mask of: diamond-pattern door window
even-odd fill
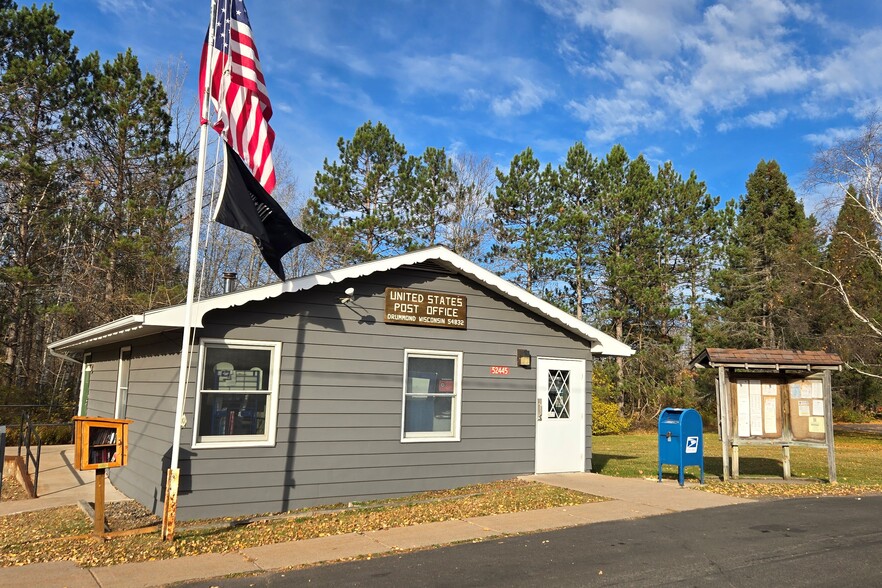
[[[550,370],[548,382],[548,418],[563,419],[568,419],[570,416],[569,412],[570,384],[570,370]]]

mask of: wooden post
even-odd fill
[[[783,476],[784,480],[790,480],[791,476],[790,446],[784,444],[783,449],[783,459],[782,463],[783,467]]]
[[[738,479],[740,471],[739,456],[739,445],[732,445],[732,466],[731,475],[733,479]]]
[[[171,468],[168,470],[165,496],[161,535],[162,540],[171,542],[174,538],[174,534],[176,518],[179,478],[180,468]]]
[[[728,481],[730,477],[729,454],[730,441],[729,430],[730,415],[729,404],[729,386],[726,368],[722,367],[718,367],[718,394],[717,396],[718,408],[721,419],[720,427],[722,450],[723,474],[723,482]]]
[[[95,484],[94,523],[94,536],[103,538],[105,533],[105,486],[106,468],[100,468],[95,470]]]
[[[827,452],[828,472],[828,481],[833,484],[837,483],[837,479],[835,459],[835,454],[832,407],[832,387],[831,370],[826,369],[823,375],[823,389],[825,408],[825,432]]]

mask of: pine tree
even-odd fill
[[[696,173],[692,171],[686,181],[674,168],[670,161],[658,168],[656,207],[659,225],[662,229],[659,250],[659,261],[670,275],[664,287],[672,289],[667,293],[671,298],[670,315],[661,330],[668,337],[672,337],[675,331],[686,342],[686,353],[689,359],[696,354],[695,344],[702,339],[705,320],[702,301],[708,290],[710,270],[719,251],[720,232],[722,225],[722,212],[715,210],[720,200],[707,194],[705,184],[697,179]]]
[[[498,185],[490,203],[494,213],[492,224],[495,240],[487,257],[490,264],[495,264],[517,284],[534,293],[541,293],[551,275],[552,262],[550,258],[551,242],[551,231],[555,221],[555,205],[550,187],[553,171],[549,164],[544,171],[540,171],[540,164],[529,147],[513,157],[508,175],[497,169]]]
[[[747,193],[740,199],[735,225],[726,248],[726,265],[716,276],[714,287],[718,298],[716,307],[722,320],[712,336],[716,344],[736,347],[797,348],[805,345],[808,336],[804,309],[810,293],[803,283],[809,268],[807,262],[818,261],[819,253],[814,218],[807,216],[776,161],[760,161],[746,183]]]
[[[5,2],[0,13],[0,130],[0,326],[3,330],[1,342],[6,383],[23,387],[35,386],[41,370],[37,365],[43,353],[42,345],[49,336],[42,321],[47,311],[58,307],[59,272],[64,268],[64,257],[73,234],[70,218],[75,212],[72,208],[77,132],[82,122],[84,84],[94,57],[79,60],[77,49],[71,44],[72,32],[58,29],[59,16],[51,6],[18,8]]]
[[[823,329],[823,338],[827,346],[857,370],[848,370],[835,376],[834,389],[837,393],[837,399],[853,410],[863,411],[882,402],[882,382],[861,373],[876,373],[882,356],[882,340],[867,335],[864,325],[854,318],[847,305],[860,309],[861,314],[876,325],[882,324],[882,270],[878,262],[882,257],[878,229],[867,208],[867,199],[851,185],[846,192],[825,255],[822,267],[826,271],[822,276],[836,276],[838,281],[835,285],[826,280],[819,321]]]
[[[577,142],[568,151],[565,163],[558,167],[553,186],[557,211],[556,223],[551,232],[557,276],[565,285],[565,291],[557,294],[558,298],[563,297],[562,306],[581,320],[594,293],[593,289],[598,232],[599,163],[587,150],[582,142]]]
[[[331,164],[325,159],[322,170],[315,176],[314,197],[307,202],[304,221],[305,229],[328,254],[327,265],[334,266],[364,262],[405,251],[413,245],[412,235],[404,221],[407,217],[408,201],[415,194],[413,186],[415,163],[407,161],[405,146],[398,142],[388,128],[380,121],[375,125],[369,121],[356,130],[352,140],[338,139],[339,158]]]
[[[93,299],[100,302],[93,306],[93,320],[108,320],[117,316],[176,301],[181,296],[184,279],[176,261],[176,246],[183,197],[178,191],[184,181],[184,172],[193,162],[170,141],[171,118],[165,109],[167,100],[163,87],[152,74],[142,74],[137,58],[128,50],[105,64],[94,74],[89,102],[84,151],[83,182],[92,214],[89,247],[96,251],[94,272],[83,267],[84,292],[93,284],[102,286]]]
[[[451,160],[443,149],[428,146],[420,158],[408,157],[408,172],[413,180],[408,182],[412,193],[408,195],[407,222],[409,229],[415,236],[415,243],[424,246],[442,244],[445,226],[452,220],[455,189],[457,184],[457,176]]]

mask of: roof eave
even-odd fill
[[[713,362],[709,361],[708,366],[714,368],[722,367],[727,368],[750,370],[760,370],[783,371],[787,370],[798,371],[815,371],[834,370],[841,371],[843,364],[831,364],[815,363],[795,364],[771,363],[761,364],[746,362]]]
[[[590,353],[605,356],[627,357],[634,354],[634,350],[627,345],[548,303],[523,289],[443,247],[439,246],[345,268],[323,272],[257,288],[235,292],[202,300],[194,304],[192,322],[194,327],[202,327],[204,316],[210,311],[229,308],[290,293],[308,290],[314,287],[334,284],[347,279],[359,278],[375,273],[430,261],[438,262],[455,272],[471,278],[500,295],[543,316],[555,324],[591,343]],[[183,304],[171,307],[149,311],[139,315],[132,315],[50,344],[50,348],[58,351],[75,349],[100,340],[117,339],[140,328],[144,334],[183,327],[186,309]]]
[[[51,351],[59,352],[72,351],[77,351],[94,342],[131,332],[140,328],[144,322],[144,315],[130,315],[93,328],[64,339],[50,343],[47,347]]]

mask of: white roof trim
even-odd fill
[[[305,276],[261,287],[221,295],[196,302],[193,308],[193,326],[203,327],[203,317],[210,311],[244,305],[250,302],[274,298],[282,294],[308,290],[316,286],[330,285],[346,280],[426,262],[436,262],[458,273],[469,277],[502,296],[534,311],[556,324],[581,337],[592,341],[591,353],[607,356],[630,356],[635,352],[627,345],[559,309],[521,288],[443,247],[438,246],[397,256],[335,270]],[[183,327],[185,308],[183,304],[120,319],[50,344],[49,348],[55,351],[81,351],[93,343],[110,338],[116,339],[135,330],[145,334]]]

